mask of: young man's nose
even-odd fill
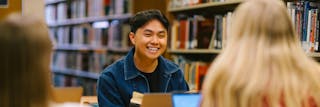
[[[159,42],[159,37],[157,35],[153,35],[155,36],[152,36],[151,41],[151,43],[156,44],[160,43]]]

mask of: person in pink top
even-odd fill
[[[247,0],[238,5],[234,13],[232,22],[231,37],[228,37],[226,46],[218,57],[214,61],[210,67],[204,81],[202,93],[203,97],[201,103],[202,107],[320,107],[320,65],[305,53],[300,45],[299,40],[288,13],[285,5],[282,0]]]

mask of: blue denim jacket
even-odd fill
[[[148,93],[150,92],[147,79],[135,66],[133,60],[134,48],[129,51],[129,53],[122,59],[117,61],[105,69],[100,76],[98,80],[97,90],[98,98],[98,102],[100,107],[125,107],[129,106],[133,91],[144,93]],[[161,74],[160,79],[161,77],[161,84],[159,84],[162,92],[183,91],[188,91],[189,88],[184,78],[183,74],[181,70],[177,65],[161,56],[158,59],[158,67]]]

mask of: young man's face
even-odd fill
[[[167,37],[168,39],[167,31],[160,21],[159,21],[155,19],[150,21],[143,26],[137,29],[136,34],[130,33],[130,38],[131,42],[135,45],[135,55],[140,58],[155,59],[156,59],[166,50],[167,44]]]

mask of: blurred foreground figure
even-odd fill
[[[231,36],[228,41],[226,47],[223,51],[212,64],[204,82],[203,89],[203,98],[201,106],[204,107],[315,107],[320,106],[320,68],[318,63],[307,56],[301,47],[288,14],[286,7],[281,0],[247,0],[240,4],[235,11],[233,18]]]
[[[51,84],[51,78],[50,65],[52,50],[52,44],[49,37],[47,26],[42,20],[31,17],[21,16],[16,14],[12,14],[6,19],[0,22],[0,80],[0,107],[82,107],[82,105],[75,103],[55,103],[53,100],[53,94]]]

